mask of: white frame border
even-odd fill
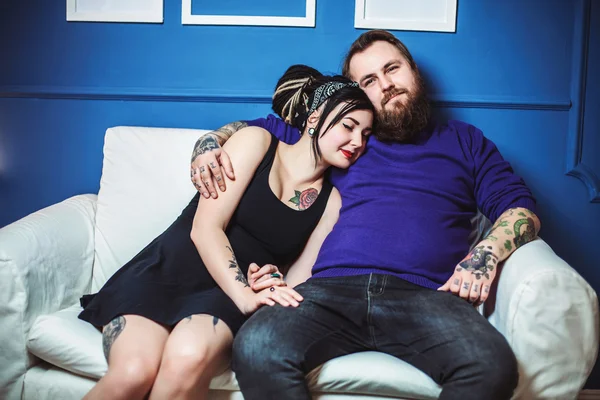
[[[356,0],[355,7],[355,28],[378,29],[398,30],[421,31],[450,32],[456,32],[457,0],[447,0],[446,18],[446,22],[435,22],[427,21],[395,19],[391,18],[389,19],[377,18],[369,19],[365,18],[366,3],[370,0]]]
[[[77,12],[77,0],[66,0],[66,21],[109,22],[120,22],[143,23],[164,23],[163,0],[146,0],[146,4],[147,10],[138,11],[134,13],[130,13],[115,11],[83,12]]]
[[[192,15],[192,0],[182,0],[182,25],[234,25],[257,26],[278,26],[301,27],[315,27],[316,0],[306,0],[306,17],[257,16],[218,15]]]

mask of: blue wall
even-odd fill
[[[41,0],[3,0],[0,6],[0,228],[34,211],[78,193],[97,192],[101,170],[103,134],[107,127],[121,125],[215,128],[233,120],[258,117],[268,113],[270,93],[279,75],[292,63],[306,63],[328,72],[339,71],[341,60],[350,43],[362,32],[353,28],[354,1],[318,0],[316,28],[181,26],[180,1],[165,0],[165,24],[66,23],[64,2]],[[538,200],[543,227],[540,235],[599,291],[600,229],[600,204],[590,202],[590,196],[599,196],[593,180],[600,176],[600,76],[591,72],[600,70],[600,1],[534,0],[460,0],[456,33],[395,32],[406,43],[424,72],[439,114],[468,121],[483,129],[531,187]],[[588,388],[600,388],[600,371],[596,371],[588,382]],[[588,68],[586,86],[578,86],[582,66]],[[564,173],[579,164],[574,173],[588,183]],[[586,17],[590,25],[589,34],[585,34]]]

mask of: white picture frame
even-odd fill
[[[163,4],[163,0],[66,0],[66,21],[110,22],[147,23],[164,23]]]
[[[182,25],[231,25],[254,26],[276,26],[299,27],[315,27],[316,13],[316,0],[306,0],[306,12],[304,17],[274,16],[251,16],[229,15],[210,15],[192,14],[192,0],[182,0]]]
[[[457,0],[355,0],[355,28],[397,30],[451,32],[456,32]]]

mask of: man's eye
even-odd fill
[[[370,84],[374,82],[374,79],[370,78],[372,79],[369,79],[363,82],[363,86],[366,87],[370,85]]]
[[[392,72],[398,69],[398,66],[393,66],[389,68],[388,71],[388,72]]]

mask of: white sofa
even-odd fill
[[[77,319],[79,296],[98,290],[112,273],[167,227],[195,193],[188,176],[190,152],[201,130],[118,127],[107,130],[105,140],[103,169],[99,194],[78,195],[34,213],[0,230],[0,399],[80,399],[106,371],[100,332],[90,325]],[[557,256],[543,240],[538,239],[516,251],[505,264],[498,279],[497,296],[486,305],[490,322],[508,339],[519,361],[520,380],[515,399],[575,399],[596,360],[598,343],[598,305],[596,293],[573,269]],[[364,352],[335,359],[312,371],[308,378],[316,399],[326,400],[402,398],[407,399],[437,399],[440,389],[429,377],[404,362],[380,353]],[[211,399],[242,399],[234,376],[230,371],[212,381]]]

